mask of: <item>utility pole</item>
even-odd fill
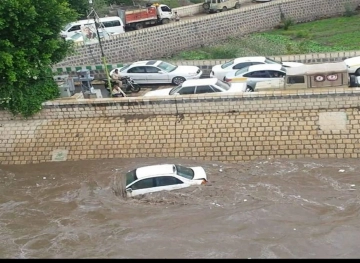
[[[104,67],[108,83],[108,86],[110,90],[110,92],[112,92],[112,88],[109,74],[107,66],[106,58],[104,53],[102,45],[101,40],[98,29],[99,23],[99,18],[93,6],[93,0],[88,0],[91,8],[88,18],[90,18],[91,14],[93,14],[94,24],[95,24],[96,32],[99,44],[100,45],[101,55],[102,62]],[[104,35],[105,37],[105,34]]]

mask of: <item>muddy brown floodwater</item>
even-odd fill
[[[316,159],[280,160],[272,159],[234,164],[176,159],[120,159],[48,163],[13,166],[0,166],[0,258],[7,258],[360,258],[360,220],[359,216],[360,206],[359,188],[360,182],[360,163],[358,159]],[[203,166],[208,174],[209,184],[175,191],[149,194],[138,198],[125,200],[114,194],[116,178],[122,173],[140,166],[161,163],[172,163]]]

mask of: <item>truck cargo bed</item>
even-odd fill
[[[157,15],[156,8],[154,7],[150,7],[146,9],[143,9],[128,11],[125,12],[125,20],[126,24],[134,23],[148,20],[152,20],[157,19]]]

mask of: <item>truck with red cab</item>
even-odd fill
[[[174,17],[174,15],[171,8],[166,5],[162,4],[155,3],[153,4],[149,4],[145,7],[140,8],[131,10],[118,9],[118,14],[124,23],[126,29],[133,29],[137,30],[149,25],[166,24],[170,22]]]

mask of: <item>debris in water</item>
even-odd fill
[[[44,181],[46,178],[47,177],[43,177]]]
[[[222,172],[224,170],[220,169],[219,168],[219,172]]]
[[[212,164],[214,167],[219,165],[216,164]]]
[[[36,182],[36,186],[39,187],[41,185],[37,183]]]
[[[351,184],[351,187],[355,187],[355,184]]]
[[[244,202],[248,201],[246,200],[248,199],[244,199]]]
[[[295,230],[296,230],[296,228],[292,229]]]
[[[341,172],[341,173],[346,171],[344,169],[340,169],[339,172]]]

